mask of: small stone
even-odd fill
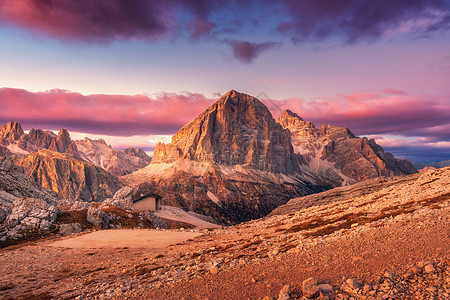
[[[360,284],[359,283],[356,279],[352,278],[350,278],[346,280],[346,284],[351,288],[355,290],[359,289],[360,288]]]
[[[369,284],[365,284],[363,288],[364,293],[365,292],[369,292],[372,288]]]
[[[436,292],[437,290],[437,288],[433,286],[426,288],[427,291],[432,292]]]
[[[384,277],[389,279],[392,280],[393,280],[393,274],[387,271],[384,273]]]
[[[319,285],[318,286],[320,291],[324,293],[329,293],[333,291],[333,287],[331,285],[327,284],[321,284]]]
[[[290,285],[284,285],[280,291],[279,293],[278,300],[287,300],[291,299],[290,295],[291,289],[292,289]]]
[[[424,270],[420,267],[418,266],[414,266],[409,270],[415,274],[420,273]]]
[[[424,268],[425,273],[435,273],[436,270],[435,269],[433,265],[431,264],[427,264]]]
[[[410,271],[406,272],[403,276],[403,278],[412,278],[414,275],[414,273]]]
[[[308,298],[312,298],[318,295],[319,291],[319,287],[317,285],[318,282],[317,281],[314,277],[310,277],[302,282],[302,291],[304,296]]]

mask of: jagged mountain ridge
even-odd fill
[[[384,152],[383,148],[372,139],[356,137],[348,128],[334,126],[322,124],[320,128],[316,128],[314,124],[309,121],[305,121],[295,113],[289,110],[285,110],[277,120],[285,129],[289,129],[291,134],[291,139],[295,153],[300,154],[305,159],[300,168],[304,171],[304,174],[313,174],[313,176],[318,176],[325,182],[331,183],[335,186],[345,185],[380,176],[395,176],[412,174],[417,172],[413,165],[407,160],[396,159],[392,154]]]
[[[31,129],[27,135],[18,122],[8,122],[6,125],[0,126],[0,156],[16,156],[23,157],[30,154],[44,149],[56,152],[69,154],[76,158],[90,162],[117,176],[126,175],[146,166],[152,159],[141,149],[128,148],[122,151],[113,149],[112,147],[106,144],[104,140],[94,140],[87,138],[80,140],[72,140],[68,131],[64,128],[59,131],[58,135],[50,131],[46,131],[39,129]]]

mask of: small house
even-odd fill
[[[140,211],[156,211],[160,209],[161,208],[160,204],[161,198],[161,196],[152,193],[150,194],[142,194],[138,199],[133,202],[132,206],[135,210]]]

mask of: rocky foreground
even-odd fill
[[[326,299],[449,299],[450,292],[450,167],[390,180],[380,180],[363,183],[316,195],[323,198],[315,204],[307,197],[294,199],[268,217],[234,226],[210,231],[204,229],[201,236],[163,249],[134,249],[121,247],[98,249],[77,249],[49,247],[51,240],[0,250],[1,298],[109,299],[305,299],[311,298]]]

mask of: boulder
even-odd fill
[[[59,233],[64,236],[67,236],[75,233],[79,233],[82,231],[81,224],[77,223],[71,223],[69,224],[61,224],[59,228]]]
[[[111,218],[105,212],[95,207],[91,206],[88,210],[87,215],[87,221],[96,227],[102,229],[106,229],[110,226]]]
[[[110,205],[116,206],[123,209],[128,210],[132,210],[133,199],[133,195],[134,191],[133,188],[126,186],[117,191],[114,195],[113,198],[109,198],[103,201],[102,206],[103,207]]]

